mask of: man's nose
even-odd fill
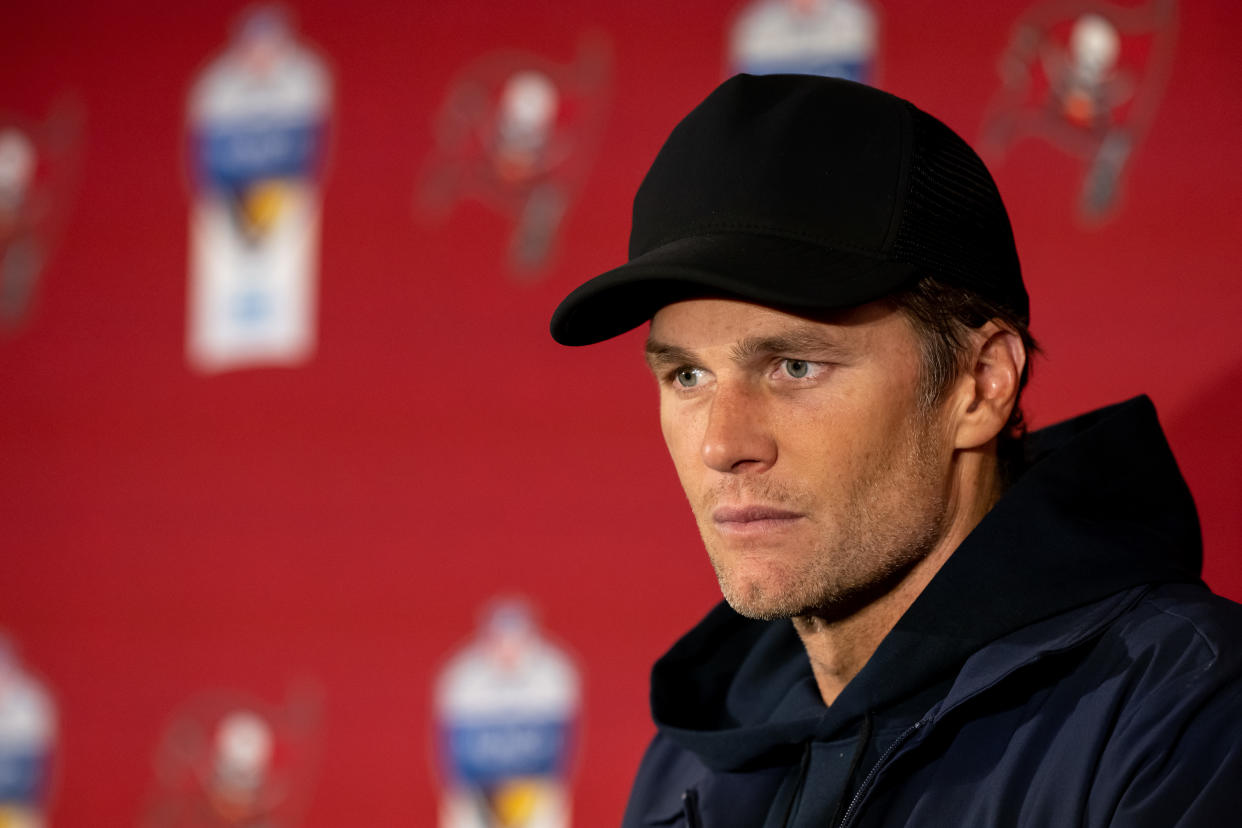
[[[776,461],[776,443],[769,428],[763,406],[761,391],[743,386],[730,386],[720,385],[713,397],[701,449],[703,461],[709,468],[726,473],[759,472],[770,467]]]

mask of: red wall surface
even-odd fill
[[[0,336],[0,621],[56,696],[62,719],[53,824],[135,825],[154,786],[153,756],[167,721],[185,701],[215,688],[279,704],[295,686],[313,686],[320,697],[319,759],[305,825],[432,825],[435,816],[429,697],[435,670],[473,628],[478,607],[494,594],[522,592],[583,668],[586,709],[575,779],[576,825],[615,825],[649,732],[645,684],[650,662],[717,599],[717,589],[657,432],[654,390],[640,358],[641,332],[587,350],[557,347],[545,333],[549,312],[572,286],[624,259],[631,194],[669,128],[723,77],[730,3],[633,1],[596,4],[440,2],[303,2],[292,7],[302,34],[329,62],[335,75],[335,119],[324,193],[318,351],[302,367],[196,374],[184,359],[190,182],[185,163],[184,100],[195,73],[223,46],[242,3],[27,3],[6,13],[0,61],[0,111],[35,121],[66,100],[82,113],[80,159],[63,225],[23,325]],[[1180,7],[1166,85],[1122,181],[1120,202],[1107,221],[1085,222],[1075,209],[1084,163],[1046,140],[1021,140],[992,166],[1013,220],[1043,352],[1026,405],[1035,426],[1143,392],[1152,395],[1203,515],[1207,582],[1230,598],[1242,599],[1242,473],[1239,237],[1242,222],[1242,78],[1236,69],[1242,4],[1204,0]],[[506,262],[512,218],[480,200],[460,202],[441,220],[427,221],[415,207],[418,182],[435,147],[436,112],[460,72],[486,56],[510,52],[568,65],[592,33],[611,55],[600,133],[546,267],[518,279]],[[877,84],[921,104],[974,142],[1000,84],[999,66],[1016,20],[1035,3],[884,0]],[[1089,4],[1055,6],[1068,19]]]

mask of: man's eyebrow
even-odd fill
[[[653,367],[660,365],[677,364],[686,364],[694,362],[695,358],[689,350],[650,338],[646,341],[645,350],[647,362]]]
[[[843,350],[842,343],[823,332],[806,328],[794,328],[776,335],[748,337],[735,344],[731,350],[731,356],[734,361],[741,362],[756,356],[784,353],[788,354],[838,352]]]
[[[733,361],[742,362],[758,356],[782,353],[797,354],[810,352],[816,354],[841,353],[844,349],[841,343],[823,332],[811,329],[795,328],[778,334],[763,336],[748,337],[735,344],[731,349],[730,356]],[[690,350],[649,337],[645,347],[647,361],[652,366],[675,364],[694,364],[697,360],[695,354]]]

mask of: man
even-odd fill
[[[762,828],[814,826],[1211,826],[1236,824],[1242,805],[1242,608],[1210,594],[1200,581],[1201,546],[1195,509],[1147,399],[1139,398],[1024,437],[1019,402],[1033,348],[1026,295],[1005,208],[981,160],[943,124],[899,98],[853,83],[808,76],[740,76],[725,83],[676,126],[635,197],[629,262],[579,287],[556,309],[551,332],[562,344],[589,344],[651,321],[646,356],[659,386],[662,431],[726,599],[654,666],[651,701],[658,732],[638,773],[623,825]]]

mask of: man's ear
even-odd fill
[[[985,445],[999,434],[1006,426],[1019,394],[1021,377],[1026,364],[1027,355],[1021,337],[1015,332],[992,321],[971,333],[975,343],[974,358],[969,370],[959,379],[957,391],[958,411],[954,447],[958,449],[974,449]]]

